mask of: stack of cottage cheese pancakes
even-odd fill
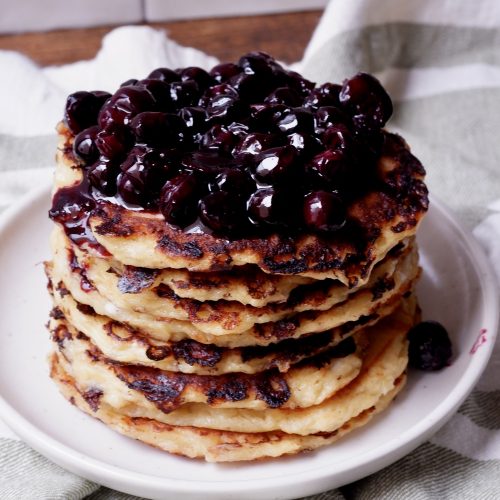
[[[213,461],[241,461],[292,454],[330,444],[361,425],[386,408],[404,386],[408,361],[407,331],[420,319],[414,288],[420,273],[415,231],[428,206],[423,169],[402,138],[383,130],[386,93],[372,76],[361,74],[339,85],[315,86],[295,73],[285,71],[267,55],[253,53],[234,64],[220,65],[207,74],[197,67],[174,71],[161,68],[142,81],[131,80],[114,94],[82,92],[69,96],[65,119],[58,127],[60,137],[51,217],[56,223],[51,236],[52,260],[45,265],[53,302],[49,325],[52,342],[51,375],[67,400],[117,431],[168,452]],[[265,73],[280,81],[262,95],[253,95],[247,78]],[[163,142],[165,128],[181,130]],[[203,116],[203,125],[193,125],[196,112]],[[247,194],[241,186],[242,175],[250,188]]]

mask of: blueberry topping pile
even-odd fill
[[[428,371],[435,371],[449,365],[452,354],[452,346],[447,331],[440,323],[433,321],[423,321],[412,328],[408,333],[409,345],[409,362],[411,366],[418,369]]]
[[[266,53],[252,52],[241,57],[237,64],[229,63],[217,65],[209,72],[197,67],[177,69],[157,68],[144,80],[128,80],[112,95],[99,91],[74,93],[67,98],[64,122],[74,136],[73,151],[82,166],[96,198],[113,197],[114,201],[138,208],[161,211],[167,223],[183,229],[195,227],[229,238],[301,230],[323,234],[338,231],[346,222],[347,205],[376,177],[375,163],[380,154],[384,136],[381,130],[392,113],[392,101],[376,78],[362,72],[338,85],[329,83],[318,86],[292,71],[288,71]]]

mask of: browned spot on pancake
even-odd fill
[[[390,276],[383,276],[378,279],[375,283],[371,290],[372,296],[372,301],[375,301],[381,299],[385,293],[391,290],[395,287],[395,283],[394,279]]]
[[[171,349],[166,346],[156,346],[152,345],[147,348],[146,352],[146,356],[150,359],[155,361],[159,361],[164,359],[168,357],[171,353]]]
[[[335,346],[323,352],[301,361],[294,366],[296,367],[309,366],[313,366],[318,369],[321,368],[330,362],[335,358],[344,358],[356,352],[357,346],[353,337],[348,337]]]
[[[251,387],[256,393],[256,379],[246,374],[236,373],[214,376],[203,376],[173,372],[162,371],[154,368],[134,366],[119,364],[113,364],[112,368],[120,379],[126,383],[129,388],[139,391],[150,401],[154,403],[160,410],[167,413],[174,410],[182,404],[182,393],[189,386],[200,389],[207,398],[207,403],[212,404],[222,401],[239,401],[248,398],[248,393]],[[273,395],[271,391],[275,388],[271,386],[265,394],[268,400],[272,401]],[[275,396],[275,402],[279,401]],[[259,378],[264,379],[262,374]]]
[[[89,342],[90,340],[90,338],[82,332],[80,331],[78,331],[76,337],[77,339],[84,340],[84,341]]]
[[[100,353],[94,348],[90,348],[92,349],[87,349],[86,352],[90,359],[94,362],[98,362],[101,358]]]
[[[334,284],[333,280],[326,279],[324,280],[320,280],[312,284],[299,286],[292,290],[286,302],[286,307],[294,307],[305,302],[305,301],[312,306],[316,306],[321,304],[329,298],[332,285]]]
[[[273,359],[272,364],[278,367],[283,366],[288,366],[293,363],[298,359],[309,356],[328,345],[331,341],[333,336],[332,331],[328,331],[308,336],[304,336],[297,339],[286,339],[276,344],[271,344],[267,346],[249,346],[241,348],[241,356],[244,363],[255,358],[262,358],[271,355]]]
[[[254,325],[258,335],[264,338],[269,338],[273,337],[279,340],[292,336],[299,325],[299,321],[294,318],[289,319],[285,319],[277,321],[271,324],[271,332],[267,331],[269,330],[262,327],[265,325]]]
[[[302,273],[306,271],[308,267],[306,261],[301,259],[293,258],[289,260],[281,262],[276,262],[272,256],[268,256],[263,258],[263,264],[264,268],[270,272],[280,274],[297,274]]]
[[[85,267],[80,264],[76,255],[72,250],[68,250],[68,259],[70,268],[72,272],[80,275],[80,288],[86,293],[97,290],[96,289],[87,276]]]
[[[109,321],[102,327],[107,335],[119,341],[129,341],[135,338],[138,340],[143,337],[137,333],[134,329],[125,324],[114,321]],[[114,327],[124,329],[128,334],[127,336],[117,335],[114,331]]]
[[[339,327],[342,334],[346,334],[350,332],[356,328],[364,325],[378,317],[378,313],[372,313],[372,314],[360,316],[357,320],[351,321],[346,322]]]
[[[195,259],[199,259],[204,255],[203,252],[197,244],[193,242],[178,243],[172,240],[167,236],[162,236],[158,242],[158,248],[165,252]]]
[[[123,272],[118,281],[118,289],[123,293],[137,294],[143,290],[149,288],[154,282],[157,275],[160,274],[158,270],[129,266],[125,266]]]
[[[125,237],[134,234],[134,229],[123,223],[121,210],[117,206],[110,216],[105,209],[102,207],[95,210],[94,215],[98,217],[101,222],[95,228],[96,233],[103,236],[114,236]]]
[[[314,433],[314,436],[321,437],[326,439],[336,436],[339,432],[339,430],[333,430],[335,431],[327,432],[322,432]]]
[[[49,316],[52,318],[56,320],[60,320],[65,318],[63,311],[58,307],[53,307],[49,314]]]
[[[102,390],[95,388],[93,388],[81,394],[84,399],[88,404],[94,413],[95,412],[99,409],[100,404],[100,400],[103,394]]]
[[[391,230],[396,233],[399,233],[405,231],[407,227],[407,222],[399,222],[399,223],[393,226],[391,226]]]
[[[92,306],[85,304],[77,302],[76,305],[77,309],[83,314],[90,316],[94,316],[97,314],[96,313]]]
[[[62,281],[59,281],[58,285],[57,285],[56,289],[59,294],[61,298],[65,297],[65,296],[70,294],[69,290],[66,287]]]
[[[256,385],[257,398],[262,400],[271,408],[278,408],[288,401],[291,395],[289,387],[285,379],[277,373],[268,373],[270,372],[259,375]]]
[[[190,273],[188,280],[173,280],[174,285],[178,288],[183,290],[190,289],[212,289],[218,287],[223,286],[227,284],[221,277],[215,275],[213,279],[207,276],[203,276],[203,274],[209,275],[209,273]]]
[[[65,340],[71,340],[72,338],[71,333],[65,325],[60,324],[51,331],[51,339],[61,348],[62,348]]]
[[[247,398],[248,385],[245,380],[240,380],[237,378],[226,380],[220,384],[216,384],[216,386],[211,388],[206,392],[207,397],[207,401],[210,405],[219,400],[232,401],[241,401]]]
[[[200,366],[209,367],[215,366],[221,359],[223,350],[215,345],[213,344],[203,344],[194,340],[189,339],[185,339],[178,342],[174,343],[172,347],[174,355],[176,359],[182,359],[191,366],[197,364]]]
[[[180,403],[179,399],[186,385],[186,381],[183,374],[176,374],[179,376],[172,376],[169,372],[163,373],[159,370],[152,368],[121,365],[114,367],[115,371],[120,379],[125,382],[130,389],[136,390],[144,394],[147,399],[152,402],[162,411],[168,413],[178,407]]]

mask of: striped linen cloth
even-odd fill
[[[496,0],[331,0],[301,62],[294,66],[316,82],[337,81],[360,70],[376,73],[395,100],[395,113],[389,125],[402,133],[427,168],[429,187],[434,194],[448,203],[485,248],[500,281],[500,91],[500,3]],[[10,76],[0,79],[0,210],[49,176],[52,168],[55,143],[53,127],[60,117],[65,96],[76,89],[113,88],[131,76],[146,74],[156,66],[213,65],[214,59],[194,50],[180,47],[158,32],[143,27],[129,27],[116,30],[107,36],[96,59],[58,68],[40,69],[18,54],[0,52],[0,74]],[[439,433],[412,453],[391,466],[358,482],[309,498],[314,500],[347,499],[492,499],[500,497],[500,350],[498,346],[490,363],[474,392]],[[24,445],[0,421],[0,499],[131,499],[136,497],[114,492],[63,470]]]

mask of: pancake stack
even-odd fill
[[[306,165],[304,179],[290,178],[289,212],[295,216],[294,224],[278,218],[269,223],[251,205],[263,190],[285,188],[248,166],[272,156],[264,147],[248,156],[233,153],[258,128],[254,119],[255,97],[250,99],[249,115],[227,118],[247,129],[233,149],[230,167],[225,150],[207,147],[207,135],[215,136],[212,129],[176,147],[186,157],[208,149],[211,157],[197,157],[197,166],[211,166],[201,174],[189,163],[175,155],[181,174],[202,180],[209,186],[199,200],[200,211],[176,225],[172,207],[185,214],[189,198],[176,205],[169,189],[177,182],[170,177],[147,200],[132,204],[124,185],[138,179],[129,174],[130,158],[138,146],[166,152],[165,144],[149,143],[132,98],[113,115],[118,94],[78,93],[69,97],[65,120],[57,127],[60,138],[51,217],[56,223],[51,238],[52,260],[45,265],[54,306],[48,322],[54,349],[50,357],[51,375],[68,401],[123,434],[172,453],[219,462],[249,460],[292,454],[330,444],[385,409],[404,385],[408,360],[407,331],[418,321],[419,309],[413,292],[419,273],[415,230],[428,207],[423,168],[400,137],[375,127],[360,119],[362,113],[338,97],[353,78],[336,90],[338,107],[350,112],[349,124],[358,144],[377,144],[376,153],[355,162],[370,163],[370,183],[354,176],[348,189],[333,190],[330,179],[309,180],[308,167],[317,160],[298,148],[297,164]],[[207,127],[222,127],[206,97],[225,84],[239,92],[237,67],[244,75],[260,75],[247,71],[246,60],[263,60],[279,74],[265,54],[244,55],[226,81],[220,66],[205,74],[213,79],[203,93],[199,69],[157,70],[142,85],[150,85],[157,107],[141,114],[173,114],[172,108],[164,109],[151,81],[165,82],[165,75],[178,74],[180,82],[195,81],[200,95],[176,114],[185,118],[185,108],[204,110]],[[235,226],[234,214],[220,198],[220,219],[214,219],[208,200],[214,193],[214,153],[224,174],[230,169],[248,172],[257,192],[251,195],[233,194],[235,206],[243,197],[250,216]],[[326,144],[325,131],[336,126],[329,123],[318,126],[325,91],[294,73],[280,69],[289,77],[289,87],[304,100],[303,108],[315,116],[316,133]],[[324,193],[343,199],[344,220],[333,223],[326,206],[321,224],[307,203],[313,195],[316,205],[326,199]],[[136,136],[118,161],[103,137],[122,138],[127,126]],[[298,182],[307,210],[303,218],[294,209]],[[122,88],[145,90],[135,79]],[[95,114],[87,122],[79,106]],[[117,134],[107,119],[124,128]],[[283,128],[282,137],[300,133]],[[166,83],[172,96],[176,81]],[[315,91],[318,103],[308,106]],[[363,186],[351,193],[353,184]],[[109,165],[122,165],[113,172]]]

